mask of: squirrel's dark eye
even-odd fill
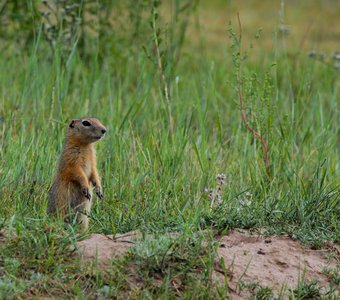
[[[85,120],[86,121],[84,121],[81,123],[85,126],[91,126],[91,123]]]

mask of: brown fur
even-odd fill
[[[96,155],[93,143],[97,141],[103,137],[106,131],[105,127],[101,124],[99,120],[94,118],[83,118],[73,120],[68,127],[66,142],[63,149],[56,176],[49,192],[48,214],[56,214],[65,218],[71,213],[75,213],[78,221],[82,230],[88,229],[88,215],[90,211],[92,203],[92,192],[90,186],[91,183],[95,188],[95,192],[99,198],[103,197],[101,184],[96,165]],[[84,126],[89,124],[91,126]]]

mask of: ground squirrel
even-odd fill
[[[74,119],[69,125],[67,132],[66,142],[64,146],[56,175],[48,196],[48,214],[56,214],[67,219],[70,215],[70,213],[74,213],[80,225],[81,230],[86,230],[88,227],[88,217],[91,207],[92,192],[90,187],[90,183],[95,187],[95,191],[99,199],[103,197],[101,184],[96,165],[96,156],[93,143],[99,140],[104,136],[106,129],[97,118],[82,118],[80,119]]]

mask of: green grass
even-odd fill
[[[135,297],[191,298],[224,297],[228,291],[213,286],[210,276],[215,248],[213,238],[203,243],[201,230],[210,229],[226,230],[232,228],[264,228],[269,233],[287,233],[300,240],[321,247],[325,241],[339,242],[339,218],[340,182],[339,71],[307,57],[305,53],[292,53],[285,48],[285,38],[274,34],[274,50],[263,49],[260,58],[252,57],[252,48],[246,49],[250,58],[242,63],[246,111],[251,124],[263,135],[269,147],[270,173],[266,172],[261,145],[246,129],[242,122],[230,40],[227,31],[220,43],[225,45],[222,55],[218,49],[215,54],[202,40],[202,49],[185,44],[173,74],[166,68],[165,73],[170,83],[171,101],[170,106],[175,128],[171,134],[169,123],[169,107],[164,98],[158,69],[138,44],[134,45],[120,36],[104,49],[97,39],[89,46],[87,60],[75,49],[66,55],[52,55],[42,35],[37,34],[34,44],[23,50],[15,41],[0,49],[0,227],[13,238],[0,245],[0,298],[23,297],[27,295],[60,295],[64,297],[115,297],[129,292],[128,280],[131,276],[143,281],[139,288],[131,288]],[[69,253],[69,246],[79,238],[72,226],[66,226],[46,215],[47,192],[52,180],[63,143],[68,122],[74,117],[96,116],[108,127],[107,137],[98,143],[98,168],[103,180],[104,200],[95,202],[91,215],[90,232],[105,233],[121,233],[137,229],[158,234],[174,231],[181,232],[177,241],[166,240],[146,241],[134,248],[129,256],[114,263],[111,276],[85,265]],[[216,187],[216,174],[226,174],[226,182],[221,193],[221,204],[212,207],[205,189]],[[141,43],[154,55],[150,34]],[[261,289],[257,299],[270,294],[269,290]],[[253,44],[258,54],[261,40],[253,39]],[[128,275],[126,265],[133,265],[136,273]],[[177,291],[172,283],[175,277],[179,281]],[[156,279],[160,279],[161,285],[153,285]],[[145,256],[148,248],[154,255]]]

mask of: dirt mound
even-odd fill
[[[93,234],[87,239],[77,243],[81,255],[84,260],[88,260],[93,261],[98,264],[98,267],[105,269],[111,268],[111,260],[114,258],[119,258],[123,256],[128,251],[130,247],[134,245],[137,240],[141,238],[141,234],[138,232],[128,232],[130,233],[123,234],[111,235]]]
[[[297,287],[299,280],[309,281],[313,280],[317,280],[321,286],[325,287],[329,285],[329,280],[324,273],[325,267],[336,267],[336,262],[325,259],[325,252],[327,255],[328,250],[312,250],[304,246],[288,237],[279,236],[275,237],[252,236],[246,233],[234,230],[228,235],[220,238],[220,245],[218,251],[218,260],[223,260],[227,271],[228,281],[229,287],[234,294],[234,298],[242,298],[242,286],[251,286],[258,283],[261,287],[269,287],[278,294],[284,285],[288,289],[293,289]],[[224,280],[223,269],[218,262],[215,268],[215,278],[220,281]]]
[[[227,235],[219,238],[219,247],[217,253],[213,278],[217,284],[224,284],[227,274],[227,280],[230,291],[230,295],[232,299],[242,299],[250,295],[254,290],[254,286],[269,287],[278,295],[283,285],[287,289],[293,289],[297,287],[299,280],[308,281],[317,280],[321,286],[328,287],[330,283],[328,277],[323,273],[326,267],[336,268],[336,262],[333,260],[326,259],[327,250],[312,250],[295,241],[288,237],[279,236],[266,238],[262,236],[256,236],[240,231],[234,230]],[[112,258],[118,258],[123,256],[129,249],[129,248],[143,238],[139,232],[131,232],[113,237],[112,235],[107,236],[98,234],[93,234],[89,239],[79,242],[78,245],[83,259],[88,260],[95,261],[100,268],[106,269],[110,268]],[[224,267],[220,264],[224,261]]]

